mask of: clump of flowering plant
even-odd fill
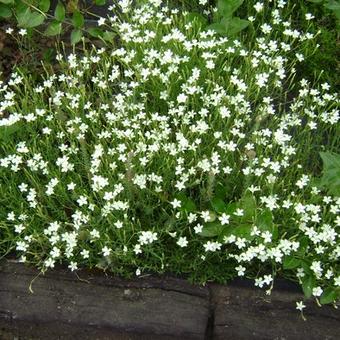
[[[237,276],[253,277],[256,286],[272,289],[275,275],[286,276],[301,283],[307,297],[313,296],[323,303],[332,302],[339,298],[340,275],[339,217],[340,199],[317,184],[319,151],[339,152],[339,122],[338,97],[326,83],[314,85],[296,75],[299,65],[315,47],[313,33],[297,31],[286,15],[286,2],[281,0],[268,7],[269,22],[263,22],[265,7],[262,2],[256,3],[250,16],[256,36],[252,39],[230,39],[204,27],[198,18],[171,8],[161,1],[153,0],[132,8],[131,1],[120,0],[105,23],[119,38],[119,47],[94,48],[81,55],[60,53],[57,58],[61,69],[56,73],[47,72],[39,83],[32,82],[29,74],[13,73],[9,82],[0,86],[0,111],[4,116],[0,121],[0,173],[1,185],[0,232],[4,250],[15,249],[22,261],[36,264],[45,269],[54,267],[56,263],[66,263],[72,271],[81,266],[97,266],[125,276],[146,271],[188,273],[197,281],[217,280],[222,281]]]

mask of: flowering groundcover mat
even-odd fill
[[[223,36],[207,25],[202,15],[178,11],[157,0],[140,2],[132,8],[130,1],[120,1],[112,7],[113,15],[98,22],[118,38],[120,43],[83,51],[82,55],[64,53],[62,48],[57,56],[59,71],[47,70],[37,82],[31,74],[17,70],[6,83],[0,85],[0,111],[3,117],[0,121],[0,224],[1,254],[15,249],[20,261],[35,264],[44,271],[62,262],[74,271],[81,267],[98,267],[126,277],[153,272],[168,272],[187,275],[195,282],[225,281],[237,276],[252,278],[256,285],[271,292],[276,275],[300,282],[307,298],[314,296],[318,303],[330,303],[338,300],[340,280],[339,267],[340,246],[338,241],[340,200],[339,112],[337,95],[327,83],[312,82],[298,76],[299,65],[316,49],[315,32],[298,30],[290,20],[291,8],[286,1],[269,1],[251,6],[248,19],[251,24],[250,34],[235,39]],[[296,308],[303,310],[304,302],[299,300]],[[307,27],[312,18],[310,14],[305,16]]]

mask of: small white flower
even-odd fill
[[[123,222],[121,221],[117,221],[113,224],[115,225],[117,229],[121,229],[123,226]]]
[[[244,276],[246,268],[241,265],[240,265],[236,267],[235,268],[237,272],[238,276]]]
[[[305,307],[306,309],[306,307],[303,302],[304,301],[298,301],[300,302],[296,302],[296,309],[301,311],[302,312]]]
[[[185,237],[180,237],[177,242],[177,246],[178,245],[181,247],[186,247],[188,243],[187,238]]]
[[[222,225],[230,224],[229,223],[230,215],[228,215],[224,213],[219,217],[219,219]]]
[[[181,206],[181,201],[177,199],[175,199],[171,202],[170,203],[173,207],[174,209],[182,207]]]
[[[89,251],[85,249],[84,249],[80,252],[81,256],[85,259],[88,259],[89,257]]]
[[[12,34],[14,30],[12,30],[14,29],[10,27],[8,28],[7,28],[5,32],[8,34]]]
[[[68,267],[71,271],[74,271],[78,269],[78,266],[76,262],[72,261],[71,261]]]
[[[105,245],[102,249],[102,252],[104,256],[109,256],[111,252],[111,249],[106,246]]]
[[[25,36],[27,34],[27,30],[23,28],[24,29],[20,29],[18,33],[20,34],[18,35]]]
[[[195,234],[196,232],[197,234],[202,232],[203,226],[204,225],[198,224],[194,227]]]
[[[98,26],[101,26],[105,24],[106,19],[102,17],[97,21]]]
[[[322,292],[323,294],[323,290],[322,288],[318,286],[318,287],[313,288],[312,292],[313,296],[317,297],[321,296]]]
[[[75,189],[76,185],[76,184],[72,182],[68,184],[67,183],[67,188],[69,191],[73,191]]]

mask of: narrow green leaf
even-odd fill
[[[55,9],[54,14],[55,17],[57,21],[62,22],[65,18],[65,8],[63,4],[59,1]]]
[[[71,35],[71,44],[74,45],[78,43],[82,38],[83,34],[81,30],[77,29],[73,29],[75,30],[72,30]]]
[[[78,11],[76,11],[73,13],[72,22],[74,26],[74,27],[79,28],[83,27],[84,25],[84,16]]]
[[[10,18],[12,15],[12,11],[10,6],[4,4],[0,4],[0,17],[3,18]]]
[[[56,21],[53,21],[49,24],[44,33],[47,36],[54,36],[60,34],[62,31],[62,23],[59,22],[55,20]]]

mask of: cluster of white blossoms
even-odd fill
[[[0,112],[9,112],[9,117],[0,119],[0,129],[14,130],[10,144],[1,142],[0,166],[1,190],[6,196],[17,195],[1,206],[0,221],[16,235],[16,250],[21,253],[21,261],[34,261],[45,267],[53,267],[56,262],[67,261],[71,270],[77,269],[79,264],[94,264],[103,260],[127,258],[137,268],[149,267],[148,261],[159,262],[159,270],[170,259],[174,250],[182,253],[198,267],[217,254],[228,270],[232,264],[235,275],[245,276],[248,268],[286,268],[295,272],[297,280],[312,279],[314,296],[320,296],[325,287],[340,286],[339,256],[340,198],[329,196],[312,184],[313,173],[309,163],[308,150],[321,151],[322,145],[316,132],[322,131],[326,139],[339,130],[338,98],[325,83],[314,89],[307,80],[295,81],[297,69],[309,44],[313,45],[313,33],[297,31],[285,17],[285,1],[271,7],[271,21],[265,24],[259,23],[257,39],[250,43],[219,36],[212,30],[204,30],[200,21],[154,0],[135,9],[129,1],[118,1],[119,10],[112,6],[115,14],[100,24],[109,26],[119,37],[119,46],[95,49],[82,55],[58,55],[61,70],[27,89],[23,76],[14,72],[9,82],[0,86]],[[271,286],[274,276],[265,271],[256,278],[256,286]],[[253,25],[266,6],[264,2],[256,2],[253,15]],[[288,102],[285,97],[289,91],[296,96]],[[15,129],[16,125],[23,129],[19,134]]]

